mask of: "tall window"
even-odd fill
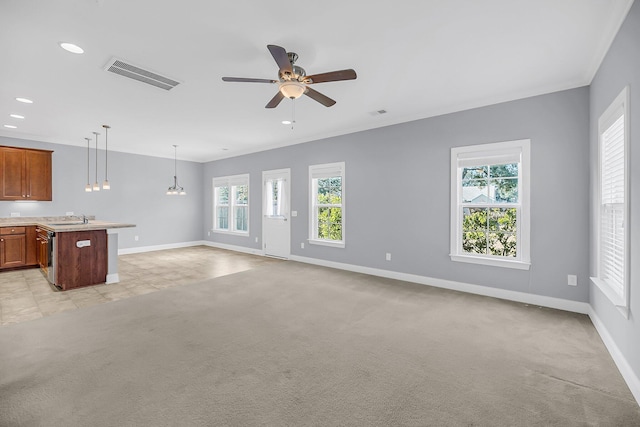
[[[529,160],[530,144],[529,140],[521,140],[498,143],[453,148],[451,152],[451,215],[451,260],[514,268],[528,269],[530,265],[529,248]]]
[[[318,244],[340,247],[345,247],[345,199],[344,195],[345,175],[345,162],[309,166],[310,190],[310,232],[309,243]]]
[[[213,197],[214,201],[213,212],[213,227],[214,231],[248,234],[249,226],[249,174],[214,178],[213,183],[214,192]]]
[[[625,316],[628,305],[629,270],[628,253],[629,244],[628,175],[629,126],[629,91],[627,86],[618,96],[600,118],[598,124],[599,143],[598,148],[599,171],[598,178],[598,218],[596,222],[597,250],[597,271],[592,280],[615,305],[624,309]]]

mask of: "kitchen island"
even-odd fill
[[[37,218],[0,218],[0,231],[5,230],[7,234],[22,231],[24,242],[18,242],[15,238],[10,243],[12,248],[6,248],[4,238],[1,243],[0,249],[17,259],[11,266],[20,267],[39,266],[43,273],[50,283],[63,290],[103,283],[115,283],[119,282],[118,269],[118,240],[117,229],[136,226],[129,224],[101,221],[90,218],[87,222],[83,222],[81,217],[39,217]]]

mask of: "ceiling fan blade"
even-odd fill
[[[276,80],[268,79],[247,78],[235,77],[222,77],[222,80],[228,82],[247,82],[268,83],[274,83],[278,82]]]
[[[279,90],[276,94],[269,102],[265,107],[266,108],[273,108],[277,107],[284,97],[284,96]]]
[[[346,69],[342,70],[306,76],[304,80],[307,84],[319,83],[337,81],[357,79],[356,72],[352,69]]]
[[[336,101],[332,99],[309,87],[307,87],[305,92],[303,93],[306,95],[327,107],[330,107],[336,103]]]
[[[281,73],[285,71],[289,73],[293,72],[291,63],[289,60],[286,50],[282,47],[275,45],[268,45],[267,47],[278,65]]]

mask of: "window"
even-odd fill
[[[597,199],[598,217],[595,223],[597,261],[596,276],[591,279],[615,305],[627,316],[629,285],[629,273],[628,250],[629,246],[628,161],[629,139],[629,91],[627,86],[618,96],[598,120],[598,174]]]
[[[248,234],[249,222],[249,174],[214,178],[213,183],[214,190],[213,231]]]
[[[530,140],[519,140],[506,142],[451,148],[451,260],[458,261],[521,269],[530,269],[529,242],[529,162]]]
[[[345,162],[309,166],[310,190],[310,232],[309,243],[318,244],[339,247],[345,247],[345,197],[344,193],[345,177]]]

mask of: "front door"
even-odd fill
[[[289,219],[290,203],[290,169],[279,169],[281,170],[263,171],[263,247],[265,255],[287,259],[290,255],[290,223]]]

